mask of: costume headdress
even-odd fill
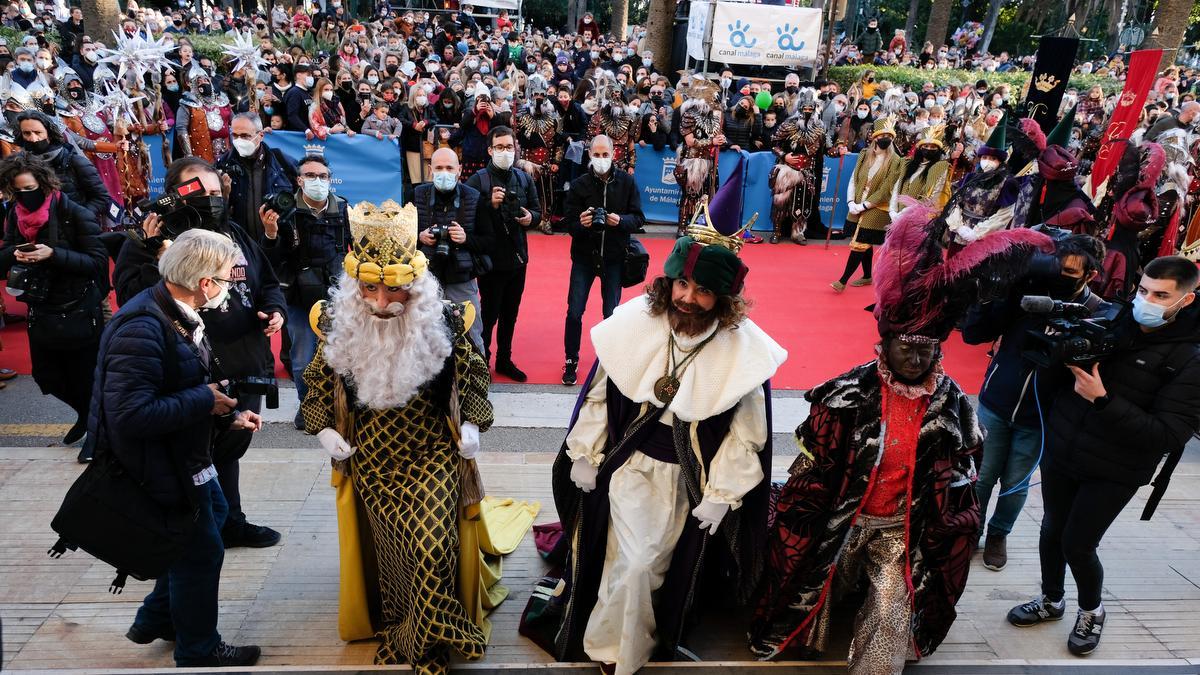
[[[252,72],[256,72],[262,66],[266,64],[251,32],[237,32],[233,35],[234,40],[232,44],[222,45],[222,53],[235,62],[230,71],[235,72],[247,68]]]
[[[872,126],[872,130],[870,135],[871,141],[881,135],[890,135],[894,137],[896,134],[896,118],[890,114],[885,117],[881,118],[875,120]]]
[[[942,244],[947,224],[943,217],[934,218],[937,210],[906,197],[901,200],[907,206],[889,228],[884,245],[880,250],[873,275],[876,300],[873,310],[881,337],[921,343],[937,343],[945,340],[969,306],[981,297],[994,297],[1025,270],[1030,256],[1036,248],[1050,254],[1054,249],[1052,240],[1044,234],[1027,228],[1008,230],[987,235],[967,245],[955,256],[946,261]]]
[[[388,200],[379,205],[364,201],[348,208],[352,240],[351,250],[344,259],[344,268],[349,275],[365,283],[399,287],[407,286],[427,271],[428,264],[425,255],[417,249],[417,210],[411,203],[402,208],[396,201]]]
[[[977,155],[981,157],[987,156],[994,157],[1003,162],[1008,158],[1006,135],[1006,129],[1007,113],[1006,113],[992,131],[985,144],[977,150]]]
[[[718,295],[734,295],[740,293],[749,269],[737,255],[743,245],[742,233],[749,229],[757,218],[756,213],[745,226],[741,226],[742,192],[745,170],[745,159],[738,157],[738,162],[726,183],[719,188],[711,203],[704,199],[691,219],[685,236],[679,239],[664,265],[664,273],[671,278],[689,277]]]
[[[1156,192],[1156,185],[1166,165],[1166,155],[1162,147],[1156,143],[1145,143],[1132,151],[1140,154],[1138,172],[1133,186],[1120,192],[1113,206],[1113,224],[1118,227],[1139,232],[1155,222],[1159,215],[1159,205]]]
[[[211,79],[210,75],[204,68],[200,66],[198,61],[193,60],[187,73],[187,78],[189,82],[193,82],[202,77]]]
[[[915,143],[918,146],[933,146],[944,150],[944,141],[946,130],[946,126],[943,122],[923,128]]]
[[[1046,146],[1057,145],[1065,148],[1070,144],[1071,132],[1078,104],[1075,104],[1066,112],[1049,134],[1046,135]]]

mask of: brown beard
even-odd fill
[[[716,319],[714,310],[697,313],[687,313],[679,311],[673,303],[667,309],[668,319],[673,332],[684,337],[694,337],[702,334],[708,330]]]

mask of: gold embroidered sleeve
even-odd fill
[[[475,423],[483,431],[487,431],[493,423],[493,409],[488,397],[488,391],[490,384],[490,373],[488,367],[465,334],[459,334],[456,339],[454,348],[455,366],[455,376],[458,388],[462,421]]]
[[[303,378],[308,390],[300,407],[305,432],[314,435],[325,428],[335,428],[333,392],[335,374],[324,358],[324,340],[320,340],[313,358],[303,372]]]

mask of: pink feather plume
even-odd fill
[[[900,202],[905,207],[900,215],[891,223],[883,246],[874,265],[873,284],[876,296],[875,314],[878,318],[884,308],[893,307],[904,301],[906,277],[920,260],[922,247],[928,235],[928,226],[932,218],[937,214],[937,210],[908,197],[901,197]]]
[[[1017,124],[1020,129],[1036,146],[1039,152],[1044,151],[1046,147],[1047,143],[1045,134],[1038,123],[1033,118],[1021,118]]]
[[[1153,189],[1162,173],[1166,163],[1165,152],[1160,144],[1151,142],[1141,145],[1142,154],[1141,167],[1138,178],[1137,187]]]

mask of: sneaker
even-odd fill
[[[1006,535],[994,534],[989,534],[986,538],[984,546],[983,561],[985,568],[995,571],[1000,571],[1004,569],[1007,563],[1006,540]]]
[[[191,666],[212,667],[242,667],[253,666],[261,656],[261,648],[252,645],[241,647],[230,645],[222,641],[217,646],[209,657],[203,663],[187,664]]]
[[[1102,606],[1095,611],[1078,610],[1075,625],[1067,640],[1068,651],[1077,656],[1084,656],[1090,654],[1098,647],[1105,618],[1105,613]]]
[[[869,277],[866,277],[850,282],[850,287],[859,287],[868,286],[872,284],[872,279]]]
[[[235,524],[222,530],[222,538],[226,549],[239,547],[262,548],[270,547],[279,543],[281,539],[281,534],[271,528],[252,524],[244,521],[239,525]]]
[[[176,641],[176,635],[173,627],[158,628],[158,629],[143,627],[135,623],[129,629],[125,635],[125,637],[136,644],[145,645],[159,639],[170,642]]]
[[[302,413],[298,410],[294,418],[294,428],[299,431],[303,431],[305,428],[304,421]]]
[[[576,359],[567,359],[563,368],[562,384],[568,386],[574,386],[577,382],[577,370],[578,364]]]
[[[527,381],[527,376],[524,372],[517,368],[513,362],[509,361],[498,362],[495,367],[495,371],[499,374],[509,378],[519,383],[523,383]]]
[[[846,285],[840,281],[836,281],[829,284],[834,291],[838,293],[842,293],[845,289]]]
[[[64,445],[71,445],[83,438],[87,430],[87,421],[85,417],[80,416],[64,437],[62,441]]]
[[[1065,613],[1065,601],[1061,600],[1056,603],[1049,601],[1044,595],[1036,599],[1014,608],[1007,614],[1007,620],[1013,625],[1019,627],[1030,627],[1044,622],[1061,620]]]

